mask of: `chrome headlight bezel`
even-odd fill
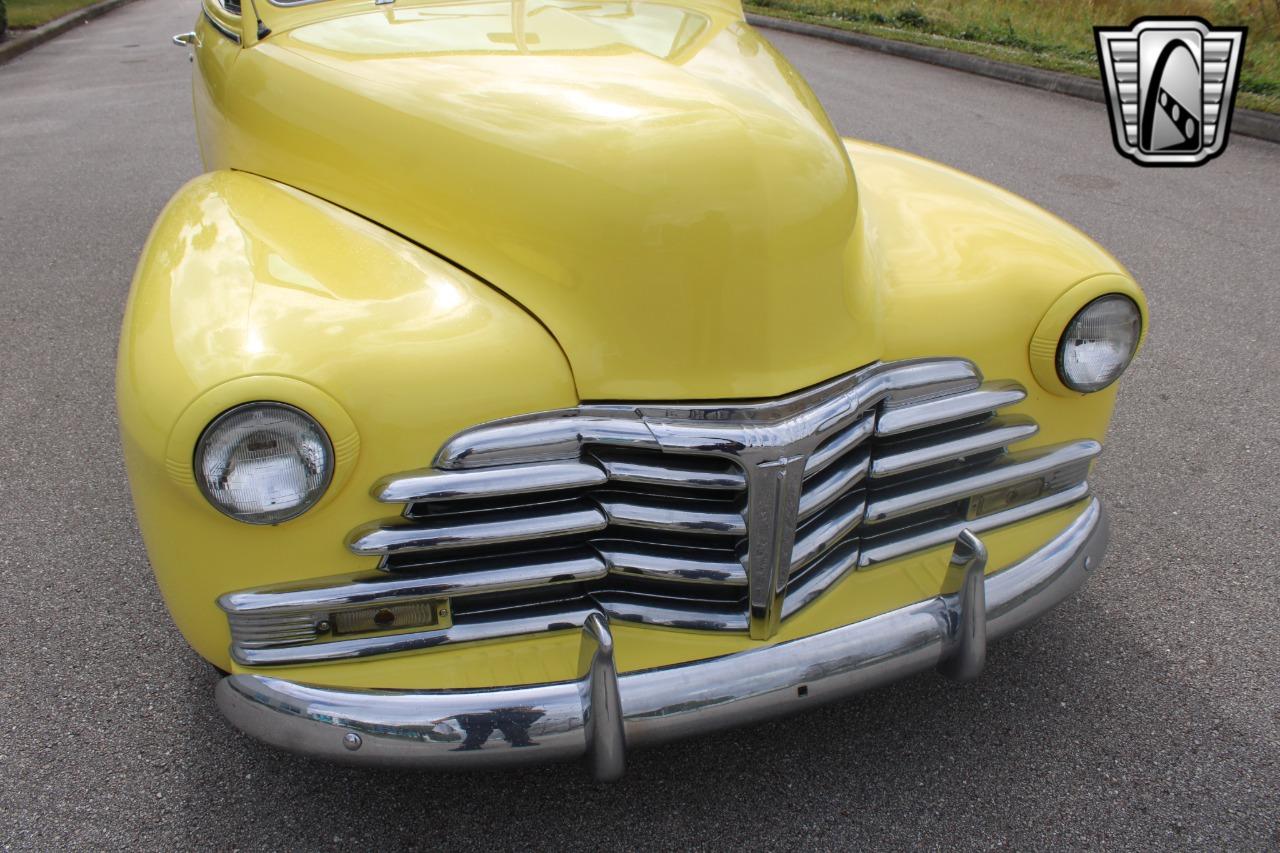
[[[1094,298],[1077,311],[1066,325],[1059,340],[1055,356],[1055,367],[1059,380],[1068,388],[1079,393],[1093,393],[1104,389],[1115,383],[1131,364],[1142,338],[1143,326],[1142,311],[1136,302],[1126,294],[1112,292]],[[1111,357],[1111,363],[1094,369],[1093,379],[1083,375],[1078,360],[1074,367],[1071,358],[1071,346],[1079,348],[1083,340],[1110,346],[1112,351],[1103,353]],[[1108,312],[1114,315],[1118,310],[1126,316],[1105,316]]]
[[[193,472],[197,487],[210,505],[221,513],[240,522],[262,526],[276,525],[303,515],[323,498],[333,481],[335,462],[334,446],[327,432],[317,419],[298,407],[275,401],[253,401],[234,406],[215,417],[203,430],[196,442],[193,457]],[[218,448],[227,457],[234,456],[247,440],[265,430],[271,430],[276,438],[283,438],[293,446],[295,457],[307,471],[303,490],[298,499],[280,509],[239,510],[211,484],[219,478],[208,454]],[[274,422],[268,421],[261,424],[243,423],[246,417],[274,416],[278,419]],[[228,439],[224,434],[228,429],[241,434]],[[225,439],[220,449],[215,442]],[[305,442],[307,452],[301,452]]]

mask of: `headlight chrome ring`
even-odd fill
[[[334,449],[328,434],[315,419],[300,409],[280,402],[260,401],[238,405],[217,416],[205,429],[196,443],[193,464],[196,483],[207,500],[219,511],[239,521],[260,525],[276,524],[298,517],[318,502],[328,489],[334,473]]]
[[[1142,316],[1137,304],[1127,295],[1111,293],[1094,299],[1077,312],[1063,333],[1057,349],[1056,366],[1059,378],[1070,389],[1084,393],[1100,391],[1116,381],[1127,368],[1137,350],[1142,330]]]
[[[1110,387],[1131,363],[1146,336],[1149,320],[1145,296],[1130,277],[1116,273],[1103,273],[1081,280],[1061,294],[1044,313],[1028,343],[1027,355],[1032,374],[1042,389],[1056,396],[1074,398]]]

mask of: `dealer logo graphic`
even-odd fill
[[[1213,27],[1200,18],[1144,17],[1127,27],[1096,27],[1094,32],[1116,148],[1121,154],[1144,166],[1197,166],[1220,154],[1226,148],[1247,27]]]

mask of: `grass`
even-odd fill
[[[1237,106],[1280,114],[1280,0],[1185,0],[1170,2],[1144,2],[1140,0],[744,0],[749,11],[840,28],[892,39],[952,49],[1021,64],[1095,78],[1099,75],[1092,30],[1093,25],[1126,25],[1142,15],[1198,15],[1214,25],[1245,25],[1249,27],[1237,101]]]
[[[97,0],[7,0],[8,21],[10,29],[31,28],[36,27],[76,10],[91,5]]]

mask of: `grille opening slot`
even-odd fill
[[[480,548],[463,547],[425,552],[406,552],[384,556],[378,569],[391,573],[420,575],[424,577],[500,567],[538,564],[553,561],[574,559],[589,555],[594,556],[595,552],[587,547],[587,537],[583,533],[569,536],[542,540],[541,547],[516,550],[495,546]]]
[[[611,482],[594,490],[590,493],[592,498],[644,498],[669,501],[673,504],[695,505],[700,503],[719,509],[740,509],[745,506],[746,499],[744,493],[724,490],[698,489],[671,487],[645,483]]]
[[[527,589],[473,596],[463,596],[452,599],[451,606],[455,621],[491,614],[508,614],[515,617],[523,610],[534,610],[556,606],[567,607],[577,604],[588,607],[590,603],[584,583],[558,585],[535,589]]]

